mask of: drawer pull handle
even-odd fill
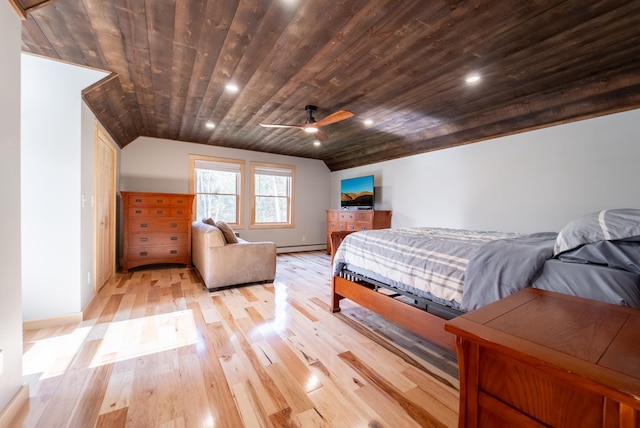
[[[163,210],[157,210],[157,214],[163,214]]]
[[[171,227],[176,227],[179,225],[176,223],[171,223]]]
[[[366,226],[362,226],[361,229],[362,230],[366,230]]]
[[[172,250],[171,249],[170,254],[177,254],[178,253],[177,250]]]
[[[144,252],[140,252],[139,255],[142,256],[147,256],[148,254],[145,250]]]
[[[149,226],[147,225],[149,224],[144,223],[140,224],[141,229],[142,228],[145,228]]]
[[[142,203],[142,199],[138,198],[136,198],[135,201],[136,202],[140,203],[141,201]]]
[[[148,238],[147,237],[144,237],[140,238],[140,241],[143,242],[147,242],[148,240]]]
[[[163,203],[163,200],[162,199],[158,199],[157,202],[158,203]]]
[[[182,201],[184,200],[181,199],[177,200],[178,205],[179,204],[182,204],[184,202]]]
[[[140,214],[143,212],[140,210],[136,210],[135,212],[136,214]]]
[[[183,213],[183,211],[182,210],[178,210],[177,213],[178,215],[182,215]]]
[[[352,230],[354,229],[354,225],[350,225],[349,229]]]
[[[176,237],[170,237],[170,240],[172,241],[176,241],[179,239]]]

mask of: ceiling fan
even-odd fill
[[[317,107],[313,105],[308,105],[304,107],[307,114],[307,118],[304,124],[300,125],[272,124],[260,123],[260,126],[268,128],[298,128],[303,130],[308,133],[314,133],[318,138],[323,134],[319,131],[321,127],[351,118],[354,114],[350,111],[342,110],[335,112],[324,118],[317,121],[313,116],[313,113],[317,111]]]

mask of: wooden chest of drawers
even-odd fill
[[[164,263],[191,264],[191,215],[194,195],[183,194],[130,192],[121,192],[122,196],[124,231],[124,243],[123,266],[124,270],[148,264]]]
[[[331,232],[340,231],[346,231],[353,232],[363,230],[382,229],[391,227],[391,211],[381,210],[327,210],[327,253],[331,254]]]
[[[532,288],[527,288],[515,294],[449,321],[445,325],[445,330],[457,335],[457,348],[460,378],[460,427],[617,427],[640,428],[640,346],[637,335],[640,331],[640,310],[633,309]]]

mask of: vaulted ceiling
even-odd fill
[[[121,148],[141,136],[147,136],[320,159],[333,171],[467,143],[564,122],[640,107],[640,1],[590,0],[480,1],[366,0],[8,0],[23,17],[23,52],[112,72],[110,76],[83,91],[83,98]],[[321,134],[313,135],[296,128],[263,128],[259,123],[304,124],[306,104],[319,106],[313,117],[319,121],[340,109],[354,113],[354,117],[322,127]],[[473,85],[464,80],[474,72],[481,78]],[[235,93],[225,89],[230,82],[240,89]],[[317,137],[323,140],[319,146],[313,144]]]

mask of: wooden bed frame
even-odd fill
[[[340,300],[346,298],[369,309],[397,325],[455,354],[455,336],[444,330],[445,319],[403,302],[354,282],[335,275],[332,280],[331,312],[340,312]]]
[[[422,309],[403,302],[353,281],[337,276],[332,277],[332,287],[331,312],[340,312],[340,301],[346,298],[378,314],[389,321],[455,354],[456,352],[454,335],[444,330],[444,325],[447,320]],[[331,233],[332,265],[335,252],[345,236],[353,232],[341,231]]]

